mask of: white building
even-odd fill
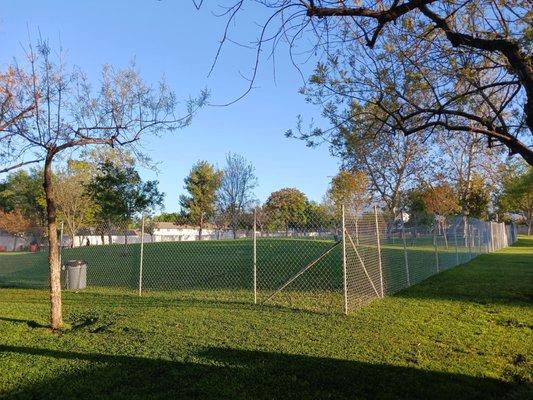
[[[151,239],[155,242],[180,241],[192,241],[199,240],[199,227],[197,226],[181,224],[177,224],[172,222],[158,222],[155,225]],[[233,239],[233,232],[227,229],[225,230],[218,229],[211,224],[206,224],[202,231],[202,240],[210,240]],[[246,232],[242,231],[237,231],[237,238],[246,237]]]

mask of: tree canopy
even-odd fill
[[[214,215],[216,208],[216,195],[221,183],[223,173],[217,170],[210,164],[206,161],[198,161],[192,168],[189,174],[184,180],[186,189],[189,194],[180,196],[179,202],[183,212],[192,223],[196,224],[199,228],[199,237],[202,238],[202,234],[205,223]]]
[[[43,187],[43,180],[40,172],[36,169],[32,169],[28,171],[21,170],[11,173],[0,183],[0,209],[9,212],[17,209],[23,214],[25,218],[31,221],[33,225],[40,226],[45,225],[46,215],[45,211],[46,203]]]
[[[307,223],[306,213],[308,201],[304,193],[295,188],[284,188],[272,193],[266,201],[264,206],[264,210],[266,214],[269,226],[273,229],[284,229],[287,234],[290,229],[297,229],[302,227]]]
[[[311,97],[321,96],[326,105],[344,103],[348,110],[353,102],[362,108],[367,118],[376,122],[375,135],[385,135],[392,132],[410,136],[421,133],[417,140],[437,132],[448,134],[451,140],[457,135],[482,134],[488,147],[503,146],[512,154],[520,154],[528,163],[533,164],[532,138],[533,134],[533,32],[531,2],[527,0],[498,1],[494,0],[447,1],[429,0],[340,1],[326,0],[255,0],[267,13],[264,24],[260,24],[253,70],[245,93],[252,90],[263,50],[269,46],[274,53],[280,42],[288,43],[291,60],[297,69],[315,54],[321,60],[310,82],[312,89],[304,88],[303,93]],[[232,41],[232,33],[239,27],[238,16],[247,12],[244,0],[229,0],[228,11],[222,15],[228,20],[216,58],[220,57],[222,47]],[[324,135],[323,130],[311,134]]]
[[[521,215],[528,228],[528,234],[530,234],[533,224],[533,167],[528,167],[518,164],[511,164],[508,168],[504,177],[501,193],[498,198],[498,203],[500,214],[507,213],[515,213]]]
[[[97,206],[97,218],[104,223],[117,224],[124,226],[137,214],[148,212],[153,208],[162,206],[164,195],[157,189],[158,181],[149,181],[143,182],[138,173],[133,166],[122,167],[114,164],[109,161],[105,161],[98,166],[98,173],[86,186],[88,192]]]

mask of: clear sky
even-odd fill
[[[210,101],[220,103],[236,98],[242,93],[248,83],[239,74],[250,75],[254,59],[253,51],[237,46],[226,46],[214,72],[208,79],[208,73],[223,31],[225,20],[212,15],[218,1],[208,0],[203,10],[197,11],[190,0],[101,0],[81,1],[3,0],[0,12],[0,64],[3,68],[15,58],[23,58],[22,45],[28,44],[28,32],[35,38],[39,32],[54,45],[60,41],[67,50],[69,64],[79,66],[96,80],[102,64],[107,63],[124,67],[133,57],[145,80],[155,83],[163,75],[178,97],[184,99],[207,87],[212,93]],[[145,148],[153,160],[160,163],[158,173],[146,170],[141,171],[143,178],[159,180],[161,190],[166,193],[166,212],[178,209],[178,195],[183,192],[183,180],[194,162],[203,158],[221,167],[224,163],[225,154],[230,151],[242,154],[255,165],[259,183],[255,195],[263,202],[272,191],[285,187],[297,187],[307,194],[311,200],[320,200],[332,175],[337,171],[338,161],[330,156],[327,147],[309,149],[300,141],[286,139],[283,132],[295,126],[297,114],[320,122],[320,110],[306,104],[303,97],[296,92],[303,83],[297,71],[291,66],[286,47],[281,45],[276,55],[275,75],[272,61],[263,59],[256,84],[257,88],[240,102],[228,107],[208,107],[202,110],[189,128],[145,141]],[[263,22],[267,15],[262,10],[247,10],[246,17],[238,20],[233,38],[242,42],[250,42],[258,37],[256,22]],[[313,66],[312,62],[303,67],[309,71]]]

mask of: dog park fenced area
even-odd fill
[[[402,220],[390,221],[375,207],[358,213],[344,206],[339,218],[273,227],[264,226],[256,212],[252,221],[243,222],[236,231],[204,231],[202,235],[169,235],[155,238],[143,222],[138,230],[115,224],[81,232],[74,238],[62,231],[61,258],[63,263],[69,260],[84,260],[87,265],[87,286],[91,288],[110,287],[131,290],[141,295],[147,292],[178,292],[182,295],[212,300],[250,302],[321,312],[348,313],[374,300],[416,284],[433,275],[468,261],[480,254],[495,251],[514,243],[517,237],[515,226],[463,217],[451,217],[426,225],[414,225]],[[20,287],[46,287],[48,280],[47,251],[0,253],[0,285]]]

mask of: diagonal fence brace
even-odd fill
[[[262,305],[270,300],[296,280],[299,277],[317,264],[339,245],[343,242],[342,241],[338,241],[334,244],[317,258],[308,264],[303,268],[299,271],[291,278],[285,283],[271,294],[268,298],[261,302]]]

